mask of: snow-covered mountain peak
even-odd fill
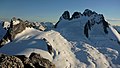
[[[86,16],[90,16],[94,14],[98,14],[96,12],[89,9],[84,9],[86,10],[82,13]]]
[[[4,53],[12,55],[24,55],[28,57],[33,52],[40,54],[43,57],[47,59],[48,59],[55,64],[56,68],[120,68],[120,43],[120,34],[106,21],[105,20],[104,16],[88,9],[86,9],[83,13],[79,12],[74,12],[72,16],[70,18],[70,13],[67,11],[64,12],[60,18],[60,20],[53,26],[56,28],[52,28],[53,24],[51,23],[36,23],[27,21],[23,21],[20,19],[12,18],[10,25],[11,23],[15,23],[18,21],[21,23],[14,25],[8,29],[10,30],[12,29],[13,30],[9,32],[8,30],[6,34],[0,42],[2,41],[3,43],[10,39],[14,37],[14,39],[10,40],[12,41],[5,44],[0,48],[0,53]],[[46,27],[49,26],[50,28],[46,30]],[[3,30],[0,30],[1,33],[4,29],[1,27]],[[2,37],[2,36],[0,33],[1,39]],[[43,26],[43,27],[40,26],[44,25]],[[45,32],[44,30],[45,28]]]
[[[22,21],[21,19],[18,19],[14,17],[11,19],[12,24],[15,25],[19,24],[21,20]]]
[[[62,15],[57,23],[55,24],[55,28],[58,26],[59,27],[60,25],[63,26],[63,24],[65,25],[65,22],[80,22],[81,23],[81,26],[85,26],[85,25],[89,21],[90,25],[90,27],[93,26],[94,24],[103,24],[104,27],[106,25],[107,27],[108,23],[105,21],[104,16],[102,14],[99,14],[94,11],[91,11],[92,10],[87,9],[82,13],[81,12],[74,12],[70,19],[70,13],[68,11],[66,11]],[[63,21],[64,23],[62,24]],[[58,24],[60,24],[58,25]],[[60,22],[61,22],[61,23]],[[61,24],[62,24],[62,25]],[[67,25],[68,25],[68,24]]]
[[[59,20],[69,20],[70,19],[70,15],[69,11],[64,11],[64,12],[60,18]]]
[[[74,12],[71,18],[70,19],[70,20],[79,18],[83,15],[79,12]]]
[[[90,20],[90,21],[92,24],[97,23],[98,25],[101,21],[105,20],[103,14],[99,14],[94,11],[88,9],[84,9],[86,10],[82,13],[80,12],[74,12],[71,16],[70,18],[70,14],[69,11],[64,11],[64,12],[60,18],[58,22],[62,21],[66,21],[64,20],[68,21],[72,21],[81,19],[85,18],[84,19]],[[55,24],[55,26],[56,26],[56,25]]]
[[[86,9],[83,13],[82,15],[80,12],[74,12],[74,13],[71,18],[66,20],[64,18],[64,20],[62,19],[58,21],[55,25],[55,29],[56,27],[58,31],[59,30],[64,36],[64,33],[67,38],[67,34],[69,37],[69,35],[73,35],[70,37],[72,37],[73,40],[73,37],[72,36],[78,36],[80,35],[83,37],[81,38],[87,37],[88,39],[93,37],[94,36],[100,36],[104,37],[104,36],[108,37],[107,36],[111,39],[113,39],[117,42],[120,42],[119,36],[120,38],[120,36],[116,30],[112,27],[111,26],[105,19],[103,15],[104,14],[99,14],[94,11],[92,11],[88,9]],[[75,37],[74,37],[75,39],[77,38]]]

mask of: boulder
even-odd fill
[[[30,53],[32,54],[28,57],[27,57],[24,55],[17,55],[11,56],[4,54],[1,53],[0,56],[0,68],[56,68],[54,64],[47,59],[44,58],[39,55],[41,54],[34,53]]]
[[[14,56],[9,56],[4,54],[0,54],[0,68],[24,68],[24,66],[21,60],[18,58]]]
[[[55,68],[55,65],[47,59],[44,58],[40,56],[40,54],[35,53],[31,53],[30,57],[29,58],[34,66],[37,68]]]

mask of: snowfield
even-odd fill
[[[15,39],[11,42],[7,43],[7,44],[0,48],[0,53],[3,53],[11,55],[25,55],[27,58],[33,52],[39,53],[41,56],[47,59],[48,59],[55,64],[56,68],[120,68],[120,35],[110,24],[107,28],[108,32],[107,35],[104,31],[103,25],[101,21],[102,19],[100,14],[94,14],[89,17],[90,16],[84,16],[84,15],[79,18],[70,20],[66,20],[61,16],[60,20],[57,26],[57,28],[53,29],[46,31],[40,31],[36,29],[26,27],[26,29],[20,33],[16,35]],[[85,29],[86,22],[88,22],[88,20],[92,21],[96,21],[93,23],[93,22],[89,24],[95,24],[90,27],[92,28],[88,30],[89,37],[86,37],[84,31],[85,31],[84,27]],[[49,52],[48,46],[49,44],[52,48],[52,53]],[[0,32],[6,32],[2,28],[1,26],[0,28]],[[0,39],[2,38],[4,34],[2,33],[0,35]]]
[[[78,62],[77,63],[77,59],[76,59],[74,54],[71,51],[71,49],[69,45],[70,43],[65,39],[57,32],[52,30],[47,32],[42,32],[33,28],[26,28],[26,30],[25,30],[21,33],[17,35],[14,41],[9,43],[1,48],[0,47],[0,52],[3,53],[11,55],[26,55],[28,58],[29,56],[32,52],[35,52],[41,54],[41,56],[47,59],[48,59],[54,63],[55,63],[57,68],[61,68],[70,67],[74,68]],[[42,38],[46,38],[47,40],[52,46],[54,50],[53,55],[51,55],[48,51],[46,42],[43,40],[42,39]]]

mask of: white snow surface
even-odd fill
[[[75,68],[79,62],[77,60],[75,57],[75,55],[71,52],[70,43],[60,35],[61,34],[53,30],[46,32],[42,32],[33,28],[26,28],[23,32],[17,35],[14,41],[7,44],[1,48],[0,49],[0,53],[3,53],[11,55],[26,55],[28,58],[29,56],[32,52],[35,52],[41,54],[41,56],[47,59],[48,59],[54,63],[55,63],[56,67],[59,68],[69,68],[67,67]],[[47,39],[47,40],[52,46],[54,50],[54,52],[52,56],[48,51],[46,42],[41,39],[43,38]]]
[[[101,15],[95,15],[97,16],[93,15],[89,17],[87,16],[82,16],[81,18],[70,20],[72,21],[66,20],[64,20],[64,19],[60,21],[58,25],[56,30],[61,33],[61,35],[67,39],[68,41],[72,43],[73,47],[71,48],[74,53],[76,56],[76,57],[80,62],[81,63],[85,63],[82,65],[78,66],[78,68],[83,68],[81,67],[86,68],[119,68],[120,66],[120,55],[119,57],[120,49],[120,44],[117,42],[120,42],[120,36],[118,32],[117,32],[110,24],[108,29],[107,27],[108,33],[109,34],[105,34],[103,27],[103,24],[98,22],[101,20]],[[91,28],[91,30],[89,30],[89,37],[87,38],[84,34],[84,27],[87,21],[92,19],[94,18],[95,23]],[[80,44],[83,43],[85,44]],[[78,52],[81,51],[83,52]],[[103,63],[104,62],[106,63]]]
[[[15,20],[14,22],[13,20],[13,25],[16,25],[20,23],[20,21],[19,20]]]
[[[3,27],[3,28],[7,28],[6,29],[10,27],[10,22],[6,21],[5,20]]]
[[[70,20],[72,21],[61,19],[56,29],[55,29],[48,31],[40,31],[33,28],[27,28],[16,36],[14,41],[7,44],[1,48],[0,49],[0,53],[3,53],[11,55],[25,55],[28,57],[33,52],[35,52],[41,54],[41,56],[47,59],[48,59],[56,65],[56,68],[120,68],[120,54],[119,56],[120,50],[120,44],[117,42],[120,42],[120,36],[116,30],[115,30],[110,24],[108,29],[107,27],[108,33],[109,34],[105,34],[103,27],[103,24],[99,23],[101,19],[101,15],[92,15],[91,17],[85,16],[79,17],[81,18]],[[87,21],[93,19],[95,20],[91,20],[96,22],[91,28],[91,30],[89,30],[89,37],[87,38],[84,34],[84,27]],[[47,43],[43,40],[41,39],[45,38],[47,40],[54,50],[54,51],[51,55],[48,51],[47,47]]]

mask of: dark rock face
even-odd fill
[[[16,19],[19,21],[20,21],[20,23],[15,25],[12,24],[14,20],[11,21],[11,25],[9,29],[11,36],[12,41],[13,40],[17,34],[23,32],[21,31],[25,30],[26,27],[24,22],[20,19]]]
[[[94,12],[90,11],[92,10],[86,9],[85,10],[83,13],[85,16],[90,16],[96,12]]]
[[[26,26],[24,22],[20,19],[16,19],[15,16],[11,21],[10,26],[7,31],[7,32],[3,38],[3,39],[0,40],[0,47],[2,47],[9,39],[12,43],[12,39],[13,41],[15,37],[18,33],[21,33],[24,29],[25,31]],[[16,21],[17,20],[21,23],[15,24],[17,25],[12,25],[15,23],[12,21]]]
[[[57,28],[57,24],[58,25],[60,21],[59,21],[55,24],[54,28]]]
[[[17,58],[14,56],[9,56],[4,54],[0,54],[0,68],[24,68],[24,66],[22,62],[19,58]]]
[[[44,38],[43,39],[47,44],[48,51],[50,54],[54,53],[54,50],[51,44]]]
[[[65,20],[69,20],[70,18],[70,13],[67,11],[65,11],[62,15],[62,16]]]
[[[87,38],[89,37],[89,31],[87,30],[91,30],[91,27],[94,26],[95,23],[93,22],[95,21],[91,22],[88,20],[89,21],[85,24],[84,29],[84,33]],[[102,19],[99,23],[100,23],[104,26],[101,27],[104,29],[105,34],[108,34],[108,32],[107,28],[109,28],[109,26],[108,22],[105,21],[103,16]],[[93,23],[94,23],[94,24],[93,25]],[[98,23],[97,22],[97,24],[98,24]]]
[[[84,29],[84,33],[87,38],[89,37],[89,33],[88,30],[91,30],[91,27],[89,19],[88,22],[85,24]]]
[[[31,27],[41,31],[45,31],[47,28],[47,26],[43,26],[45,25],[37,22],[36,23],[34,22],[30,22],[26,20],[25,23],[26,27],[30,27],[31,29]]]
[[[103,23],[103,28],[105,33],[108,34],[108,30],[107,29],[109,26],[108,22],[106,22],[102,14],[102,19],[103,20],[99,21]]]
[[[40,55],[41,54],[32,53],[29,58],[30,58],[30,59],[35,67],[44,68],[55,68],[55,65],[52,63],[47,59],[42,58]]]
[[[33,27],[31,23],[31,21],[30,23],[27,19],[25,22],[26,27],[31,27],[29,28]]]
[[[71,18],[70,20],[80,18],[81,13],[79,12],[74,12],[74,13]]]
[[[65,11],[62,15],[59,20],[55,25],[54,28],[57,28],[57,26],[62,19],[62,18],[66,20],[70,20],[70,15],[69,11]]]
[[[108,34],[108,30],[106,29],[110,26],[108,26],[108,21],[107,23],[104,19],[103,22],[103,28],[105,33]]]
[[[23,55],[16,55],[16,57],[20,59],[24,65],[24,68],[35,68],[35,66],[33,65],[31,60],[27,57]]]
[[[40,54],[35,53],[31,53],[30,57],[27,57],[23,55],[21,55],[9,56],[4,54],[0,54],[0,68],[56,68],[54,64],[47,59],[44,58],[40,56]]]
[[[89,30],[92,30],[92,26],[93,28],[95,24],[97,25],[101,25],[102,23],[102,27],[105,34],[108,34],[108,30],[109,26],[108,22],[106,22],[103,15],[101,14],[99,14],[94,11],[88,10],[90,9],[85,9],[85,10],[82,15],[80,12],[74,12],[71,18],[69,16],[69,12],[67,11],[64,12],[62,16],[64,19],[70,21],[74,19],[80,18],[84,17],[82,18],[86,17],[90,18],[87,20],[89,21],[85,23],[84,28],[84,33],[87,38],[89,37]],[[61,21],[60,19],[55,25],[54,28],[58,28],[57,27]],[[70,18],[70,19],[69,20],[69,18]]]

